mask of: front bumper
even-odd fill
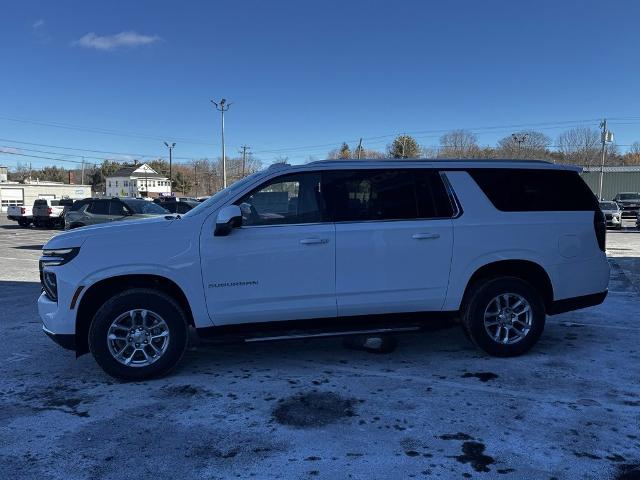
[[[48,330],[44,325],[42,328],[45,334],[59,345],[66,349],[74,351],[76,350],[75,339],[75,334],[57,334]]]

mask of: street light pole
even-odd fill
[[[222,151],[222,156],[223,178],[223,188],[227,188],[226,162],[225,150],[224,129],[224,113],[229,110],[229,108],[232,103],[227,103],[226,99],[223,98],[218,102],[211,100],[211,102],[217,110],[221,112],[221,129]]]
[[[169,150],[169,175],[170,191],[170,195],[172,192],[172,151],[176,144],[175,142],[174,142],[170,144],[168,142],[164,142],[164,143],[167,147]]]
[[[528,135],[527,133],[521,134],[515,134],[516,133],[512,134],[512,136],[513,140],[518,143],[518,157],[520,160],[521,154],[521,144],[527,139]]]

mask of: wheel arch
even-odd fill
[[[466,286],[463,296],[462,305],[463,305],[474,285],[480,281],[489,278],[500,276],[510,276],[518,278],[529,283],[540,292],[546,310],[550,309],[554,301],[553,286],[550,277],[544,268],[539,264],[529,260],[501,260],[486,264],[478,268],[471,276]]]
[[[109,277],[92,284],[83,294],[77,308],[75,327],[75,345],[77,357],[88,352],[88,337],[90,324],[95,314],[105,301],[117,294],[132,288],[153,288],[169,295],[177,301],[184,312],[190,326],[195,326],[193,315],[189,302],[184,292],[175,282],[164,276],[153,274],[128,274]]]

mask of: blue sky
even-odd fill
[[[174,156],[187,159],[220,155],[219,116],[208,101],[225,97],[234,103],[226,116],[227,154],[233,154],[245,143],[267,164],[281,154],[296,163],[325,156],[331,146],[364,137],[364,147],[383,150],[397,132],[414,132],[421,145],[437,145],[440,130],[497,126],[501,129],[476,129],[480,144],[490,144],[517,129],[511,125],[543,123],[541,130],[553,138],[567,126],[583,123],[597,127],[597,119],[606,115],[620,145],[640,140],[640,32],[637,27],[640,2],[550,1],[330,1],[117,1],[24,1],[5,8],[0,23],[2,70],[0,77],[0,146],[33,155],[59,157],[32,151],[78,153],[83,152],[30,145],[37,144],[159,156],[167,154],[161,140],[177,141]],[[16,161],[51,164],[51,160],[1,155],[0,163],[15,167]],[[87,157],[120,156],[87,152]]]

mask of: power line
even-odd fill
[[[92,127],[86,127],[77,125],[54,122],[48,122],[37,120],[21,119],[0,115],[0,119],[13,122],[58,128],[108,135],[164,141],[163,137],[159,137],[143,134],[107,129]],[[190,139],[182,138],[175,138],[183,143],[196,144],[210,146],[216,146],[213,143]]]
[[[118,155],[136,157],[142,157],[163,158],[159,155],[155,154],[147,154],[124,152],[120,152],[99,150],[76,147],[71,147],[29,142],[12,139],[0,138],[0,141],[5,142],[17,143],[18,144],[61,149],[77,151],[81,152],[98,153],[114,155]],[[184,160],[188,160],[192,157],[172,157],[174,158]],[[28,150],[28,149],[21,147],[15,147],[24,150]],[[63,154],[56,152],[50,152],[57,154]],[[82,155],[73,155],[77,157]]]

